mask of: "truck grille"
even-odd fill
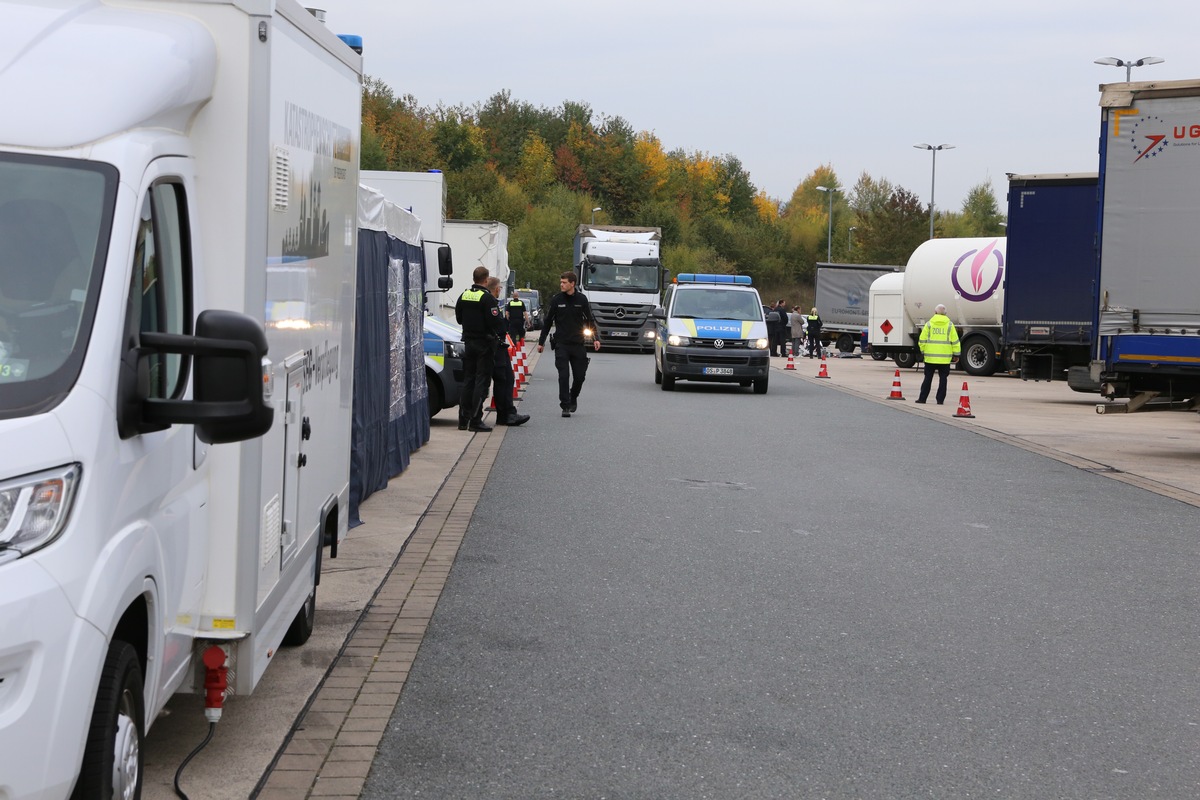
[[[629,305],[602,303],[591,303],[592,310],[598,324],[604,329],[623,330],[639,330],[644,327],[654,306],[650,305]]]

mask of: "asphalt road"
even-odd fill
[[[952,425],[776,373],[765,397],[740,389],[681,383],[673,394],[655,387],[648,356],[595,354],[577,415],[559,418],[552,360],[542,359],[521,407],[534,421],[509,431],[367,783],[365,798],[905,798],[910,797],[1101,798],[1192,797],[1200,795],[1200,698],[1196,568],[1200,561],[1196,508]]]

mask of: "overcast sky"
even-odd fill
[[[618,0],[579,2],[544,0],[409,2],[398,0],[316,0],[335,33],[359,33],[364,39],[364,71],[388,84],[397,95],[411,94],[423,105],[475,104],[506,88],[515,100],[556,109],[565,99],[587,103],[596,115],[621,116],[636,130],[654,131],[665,148],[739,157],[758,189],[786,201],[798,183],[821,164],[831,164],[844,187],[851,188],[863,171],[912,191],[928,204],[931,185],[931,153],[912,148],[917,143],[956,145],[936,155],[936,206],[958,211],[971,187],[989,180],[1004,211],[1008,173],[1096,171],[1100,84],[1125,80],[1125,69],[1093,64],[1096,58],[1162,56],[1166,63],[1134,68],[1132,80],[1200,79],[1200,48],[1196,42],[1197,6],[1183,0],[1149,3],[1102,0],[1008,0],[997,2],[930,0],[919,5],[888,0],[745,0],[721,4],[695,0]]]

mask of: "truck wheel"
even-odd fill
[[[444,400],[441,387],[437,376],[428,369],[426,369],[426,374],[429,414],[431,419],[444,408]]]
[[[917,353],[913,350],[904,350],[894,353],[892,357],[895,364],[902,369],[906,369],[914,366],[917,362]]]
[[[661,382],[661,389],[664,391],[674,391],[676,379],[675,377],[663,374]]]
[[[315,624],[316,598],[316,586],[307,598],[282,639],[282,644],[286,646],[299,646],[305,644],[312,634]]]
[[[994,349],[991,343],[986,337],[978,336],[970,336],[963,342],[961,363],[967,374],[974,376],[989,376],[994,374],[998,363]]]
[[[143,677],[136,651],[127,643],[114,640],[108,650],[102,671],[86,742],[81,770],[71,800],[105,800],[140,797],[143,779],[144,699]]]
[[[886,352],[878,351],[871,349],[870,352],[872,359],[876,361],[884,361],[888,359],[888,355]]]
[[[767,393],[768,389],[768,377],[763,377],[754,379],[753,386],[753,391],[755,394],[762,395]]]
[[[852,336],[848,333],[841,333],[836,340],[836,346],[839,351],[845,353],[853,353],[857,337]]]
[[[659,368],[657,360],[656,359],[654,367],[654,380],[656,385],[661,385],[663,381],[663,376],[661,371]]]

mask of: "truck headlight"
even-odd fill
[[[68,520],[81,470],[78,463],[63,467],[0,482],[0,551],[11,549],[24,554],[29,554],[47,545],[60,535]]]
[[[748,343],[751,349],[767,349],[769,345],[768,340],[764,338],[754,340],[750,340]]]
[[[668,336],[667,343],[672,346],[687,346],[691,344],[691,340],[689,337],[673,334]]]

